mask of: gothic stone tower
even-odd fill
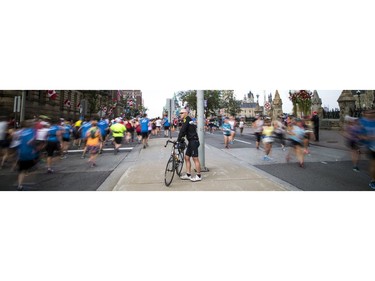
[[[312,112],[316,111],[318,114],[321,119],[323,115],[322,102],[321,98],[319,96],[317,91],[315,90],[314,90],[312,98],[312,103],[311,112]]]
[[[272,120],[276,120],[278,116],[279,116],[283,114],[282,105],[283,104],[279,94],[278,90],[276,90],[275,95],[275,97],[272,102],[272,112],[271,114]]]

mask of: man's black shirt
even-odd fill
[[[187,116],[183,121],[183,123],[177,139],[178,143],[184,137],[186,137],[188,141],[194,140],[198,140],[197,128],[190,117],[191,116]]]

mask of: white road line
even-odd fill
[[[252,143],[240,140],[235,139],[234,141],[240,142],[248,144],[252,144]]]
[[[83,149],[78,149],[80,150],[68,150],[68,153],[74,153],[83,152]],[[133,149],[133,147],[124,147],[126,148],[121,148],[118,150],[122,151],[129,150],[129,151]],[[114,148],[104,148],[103,151],[114,151]]]

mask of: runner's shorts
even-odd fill
[[[48,157],[52,157],[54,152],[54,151],[58,151],[60,150],[60,146],[59,142],[47,142],[47,144],[45,148],[45,149],[47,152]]]
[[[91,154],[95,154],[94,155],[99,153],[100,147],[101,146],[87,146],[87,152]]]
[[[114,137],[115,143],[117,144],[121,144],[123,139],[123,137]]]
[[[20,160],[18,161],[19,171],[26,171],[32,168],[37,162],[36,160]]]

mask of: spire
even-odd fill
[[[276,90],[275,95],[274,101],[275,100],[280,100],[281,98],[280,99],[280,95],[278,91],[279,90]]]

